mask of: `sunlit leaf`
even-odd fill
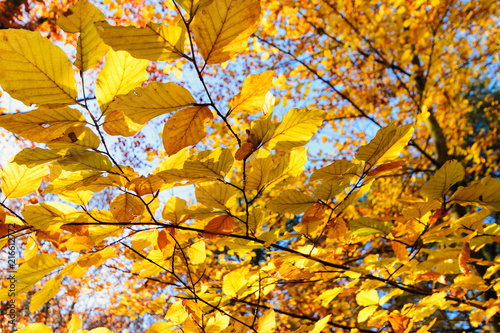
[[[230,107],[234,113],[247,113],[254,114],[261,111],[265,103],[266,95],[270,89],[275,72],[273,71],[267,71],[261,74],[249,75],[245,80],[241,89],[240,93],[234,96],[230,104]]]
[[[77,95],[76,83],[71,62],[66,56],[63,50],[55,45],[46,38],[41,36],[39,32],[18,29],[0,30],[0,73],[0,86],[14,98],[21,100],[25,105],[39,104],[75,104]]]
[[[465,174],[463,166],[455,160],[450,160],[445,163],[424,186],[420,190],[421,195],[428,200],[435,199],[443,198],[446,193],[451,186],[458,182],[462,180]]]
[[[70,6],[68,10],[58,17],[56,23],[66,32],[73,33],[80,32],[77,44],[77,56],[74,64],[76,68],[85,71],[98,64],[102,58],[110,48],[102,40],[99,36],[93,22],[104,20],[105,16],[98,8],[86,1],[80,1],[75,4]]]
[[[126,51],[136,58],[145,59],[156,61],[174,60],[183,57],[185,34],[185,26],[180,20],[178,24],[166,26],[161,24],[149,23],[143,28],[138,28],[131,26],[121,27],[123,26],[111,26],[105,21],[95,22],[97,31],[106,44],[110,46],[115,51]]]
[[[226,210],[232,207],[235,203],[236,189],[230,185],[219,182],[212,182],[208,183],[198,184],[195,188],[195,195],[198,202],[210,208],[217,208],[222,210]]]
[[[295,190],[286,190],[277,198],[269,202],[268,208],[276,212],[282,213],[289,212],[289,213],[298,214],[302,213],[314,205],[317,201],[312,197],[302,192]]]
[[[206,136],[206,123],[213,119],[212,113],[208,107],[200,106],[195,106],[184,109],[177,112],[166,122],[163,131],[163,145],[168,156],[169,155],[174,154],[186,147],[197,144],[199,142]]]
[[[29,168],[25,165],[20,165],[16,163],[11,159],[6,164],[0,174],[2,179],[1,184],[1,188],[3,195],[7,198],[21,198],[37,190],[40,186],[43,178],[49,174],[49,168],[44,164]]]
[[[96,82],[96,90],[95,94],[103,116],[109,113],[109,104],[119,95],[123,95],[140,86],[148,77],[146,69],[149,62],[146,60],[139,60],[132,57],[129,53],[122,51],[117,52],[110,50],[107,56],[105,65],[100,72]]]
[[[450,199],[450,201],[462,205],[471,205],[484,207],[496,211],[500,211],[500,196],[497,194],[500,193],[500,179],[487,177],[478,182],[476,182],[466,187],[460,187],[453,195]]]

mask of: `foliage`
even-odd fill
[[[0,126],[17,137],[34,142],[3,165],[1,176],[1,246],[12,252],[11,236],[17,236],[25,254],[18,261],[15,296],[10,295],[7,280],[0,292],[0,301],[16,302],[19,311],[30,307],[19,323],[24,332],[77,331],[83,326],[96,333],[111,330],[203,332],[323,332],[335,330],[368,332],[455,331],[481,329],[498,330],[499,320],[497,243],[500,235],[497,212],[500,208],[498,99],[485,95],[483,105],[466,91],[480,80],[488,85],[498,66],[498,1],[362,1],[180,0],[162,4],[106,1],[102,8],[84,0],[73,4],[50,2],[50,16],[44,4],[30,3],[39,28],[55,41],[65,41],[64,50],[40,34],[26,29],[0,30],[0,85],[5,92],[35,110],[0,115]],[[80,314],[75,304],[93,300],[100,291],[107,295],[105,305]],[[193,186],[196,203],[171,194],[181,187]],[[47,320],[58,299],[60,322]],[[132,20],[131,7],[142,15]]]

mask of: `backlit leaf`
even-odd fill
[[[185,321],[187,319],[188,315],[184,309],[184,307],[181,300],[178,300],[168,307],[166,318],[167,319],[173,323],[178,325]]]
[[[273,168],[273,162],[271,154],[265,150],[259,150],[258,154],[246,179],[246,189],[251,190],[258,190],[268,182],[269,174]]]
[[[198,11],[198,10],[203,8],[212,3],[215,0],[180,0],[176,2],[188,13],[190,17],[193,17]]]
[[[378,305],[379,299],[378,292],[374,289],[370,289],[372,290],[362,290],[356,294],[356,302],[361,306],[365,306]]]
[[[356,154],[356,159],[367,162],[372,166],[388,163],[398,158],[402,150],[411,138],[414,130],[412,125],[404,125],[398,128],[394,123],[390,123],[389,125],[380,129],[379,130],[374,138],[366,145],[359,148]]]
[[[317,131],[321,125],[327,113],[318,109],[311,109],[304,108],[302,109],[292,109],[285,115],[282,122],[276,128],[271,139],[263,146],[266,148],[272,150],[288,150],[292,148],[305,145]]]
[[[6,114],[0,115],[0,126],[7,130],[27,139],[34,142],[47,143],[60,137],[71,127],[85,125],[85,118],[79,111],[68,107],[47,108],[45,105],[35,110],[24,113],[10,114]]]
[[[260,333],[274,333],[276,328],[275,313],[273,309],[267,309],[269,310],[265,310],[263,314],[259,317],[258,323],[258,327],[257,332]]]
[[[233,271],[223,277],[223,285],[222,289],[224,293],[229,297],[234,297],[238,296],[247,283],[244,272],[239,271]]]
[[[80,32],[77,44],[77,56],[74,64],[76,68],[85,71],[98,64],[109,48],[102,40],[99,36],[93,22],[104,20],[105,16],[98,8],[86,1],[80,1],[69,7],[68,11],[59,16],[56,22],[65,32],[73,33]]]
[[[138,28],[131,26],[121,27],[123,26],[111,26],[105,21],[95,22],[97,31],[106,44],[110,46],[115,51],[126,51],[136,58],[157,61],[174,60],[183,57],[185,34],[185,27],[181,20],[177,25],[166,26],[161,24],[149,23],[143,28]]]
[[[124,193],[126,194],[121,194],[116,197],[113,200],[110,205],[110,210],[113,215],[118,222],[129,222],[144,212],[145,206],[139,198],[135,196],[128,193]]]
[[[487,208],[491,210],[498,211],[500,210],[500,196],[497,194],[500,193],[500,179],[487,177],[478,182],[476,182],[466,187],[460,187],[453,195],[450,199],[450,202],[459,204],[464,206],[469,205],[479,206]]]
[[[177,197],[171,197],[165,205],[162,213],[162,217],[166,220],[170,221],[176,224],[180,223],[186,216],[188,212],[188,207],[185,200],[181,199]]]
[[[359,167],[355,164],[347,160],[338,160],[327,166],[317,170],[311,175],[310,180],[314,181],[321,180],[319,181],[339,180],[348,179],[357,176],[356,172]]]
[[[115,110],[124,111],[125,115],[137,124],[144,124],[155,117],[187,107],[191,106],[196,102],[188,90],[174,83],[170,82],[163,83],[159,82],[153,82],[144,88],[137,88],[125,95],[119,95],[109,106],[110,110],[115,111]]]
[[[223,0],[213,2],[196,15],[193,27],[193,31],[196,37],[196,44],[205,61],[209,64],[214,64],[224,62],[230,59],[233,54],[238,53],[244,50],[248,47],[248,39],[257,27],[261,11],[260,0]]]
[[[349,227],[353,235],[358,235],[365,236],[369,235],[376,234],[388,235],[393,228],[393,224],[391,222],[378,220],[366,217],[362,217],[357,219],[356,219],[349,222]]]
[[[96,82],[96,90],[95,94],[103,116],[109,113],[109,104],[119,95],[123,95],[128,93],[135,88],[139,87],[148,77],[146,69],[150,61],[135,59],[129,53],[122,51],[117,52],[110,50],[107,56],[105,65],[100,72]]]
[[[22,333],[53,333],[53,331],[47,326],[43,324],[39,323],[29,324],[26,328],[18,330],[17,331],[17,332]]]
[[[451,186],[458,182],[462,180],[465,174],[463,166],[455,160],[449,160],[443,165],[425,185],[421,188],[420,192],[422,196],[428,200],[435,199],[443,198],[446,193]]]
[[[11,159],[4,167],[0,174],[2,179],[1,184],[1,188],[3,195],[7,198],[21,198],[37,190],[40,186],[43,178],[49,174],[49,168],[44,164],[29,168],[25,165],[20,165],[16,163]]]
[[[20,282],[28,284],[33,285],[44,277],[48,273],[54,270],[64,264],[64,260],[55,257],[55,256],[45,253],[43,253],[38,255],[30,260],[24,263],[18,268],[17,273],[17,278]]]
[[[71,62],[66,56],[63,50],[55,45],[46,38],[41,36],[39,32],[34,32],[18,29],[0,30],[0,73],[0,86],[14,98],[20,100],[25,104],[29,106],[33,104],[74,104],[77,97],[76,83]]]
[[[230,107],[234,113],[247,113],[254,114],[260,112],[264,105],[267,93],[269,92],[275,73],[274,71],[266,71],[265,73],[250,75],[246,77],[241,90],[236,96],[234,96],[230,104]]]
[[[227,215],[223,215],[214,218],[208,222],[204,229],[205,232],[208,232],[204,235],[208,238],[215,238],[219,235],[214,234],[231,234],[234,228],[234,217]]]
[[[23,209],[22,214],[27,223],[39,230],[50,231],[59,229],[63,224],[73,222],[82,214],[72,207],[68,205],[58,202],[45,202],[27,206]],[[82,221],[86,221],[84,218]]]
[[[232,207],[235,203],[236,189],[230,185],[219,182],[212,182],[208,183],[198,184],[195,188],[195,195],[198,202],[210,208],[217,208],[222,210],[226,210]]]
[[[295,190],[286,190],[277,198],[269,202],[268,208],[276,212],[281,213],[290,212],[288,213],[299,214],[305,212],[309,208],[313,206],[317,201],[312,197],[302,192]]]
[[[163,130],[163,145],[168,156],[176,153],[182,149],[191,145],[195,145],[203,139],[206,135],[206,123],[213,119],[212,113],[208,107],[200,106],[195,106],[184,109],[177,112],[165,123]]]
[[[29,309],[32,313],[38,309],[44,304],[54,297],[59,291],[61,286],[64,275],[59,275],[54,278],[48,281],[43,287],[43,288],[38,291],[32,296],[30,304]]]
[[[206,254],[205,243],[203,240],[197,240],[195,243],[190,246],[187,250],[187,254],[190,260],[191,264],[196,265],[200,264],[204,262],[206,258]]]

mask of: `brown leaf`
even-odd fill
[[[439,273],[435,271],[428,271],[428,272],[421,274],[417,277],[417,280],[428,280],[440,282],[442,284],[446,284],[446,280],[444,275]]]
[[[326,207],[323,204],[317,203],[306,211],[302,217],[302,223],[310,223],[310,222],[322,220],[325,216]]]
[[[191,319],[198,323],[201,322],[202,315],[202,311],[196,302],[192,300],[184,299],[182,302],[184,309]]]
[[[395,333],[400,333],[404,332],[408,324],[409,320],[407,316],[399,314],[389,315],[389,321]]]
[[[243,160],[249,156],[254,151],[255,147],[256,146],[252,143],[250,142],[246,142],[241,145],[241,146],[237,151],[235,155],[235,159],[238,160]]]
[[[406,163],[406,160],[400,160],[398,161],[392,162],[381,165],[374,169],[370,171],[367,175],[368,176],[374,176],[380,173],[394,169],[398,168]]]
[[[208,239],[219,237],[215,234],[230,234],[234,229],[234,217],[227,215],[221,215],[223,216],[218,216],[208,222],[204,229],[207,233],[205,235]]]
[[[394,252],[396,256],[400,261],[402,263],[408,263],[409,261],[409,255],[405,244],[402,243],[397,241],[392,241],[392,247]]]
[[[467,264],[470,258],[470,248],[468,243],[465,243],[459,255],[459,264],[460,270],[463,274],[468,275],[469,275],[469,270],[467,266]]]

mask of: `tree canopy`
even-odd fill
[[[20,150],[1,166],[0,218],[3,278],[0,293],[5,328],[22,332],[191,332],[195,333],[350,332],[500,332],[499,268],[500,205],[498,64],[500,33],[498,28],[500,1],[328,0],[294,1],[253,0],[79,1],[25,1],[2,2],[0,21],[0,85],[2,89],[0,122],[3,148],[15,145]],[[26,105],[22,109],[8,108],[13,99]]]

